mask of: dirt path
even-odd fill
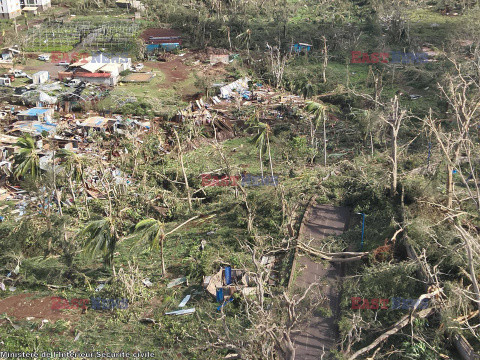
[[[53,301],[51,296],[38,298],[35,298],[35,293],[27,293],[25,294],[20,294],[11,296],[0,300],[0,314],[6,314],[13,319],[20,319],[33,318],[37,320],[47,319],[51,321],[55,321],[59,319],[73,319],[79,316],[81,312],[81,309],[70,310],[67,312],[60,310],[53,310],[51,309]]]
[[[291,285],[296,288],[307,288],[312,282],[320,282],[319,292],[328,299],[321,306],[330,309],[332,316],[324,317],[317,313],[310,317],[306,323],[299,326],[301,332],[294,337],[297,360],[319,360],[324,353],[323,360],[330,359],[329,351],[336,348],[338,340],[338,328],[335,322],[339,314],[339,281],[341,277],[341,266],[326,262],[316,262],[305,254],[297,253],[296,258],[296,268],[302,269]],[[318,205],[314,202],[307,211],[305,220],[300,229],[299,239],[307,242],[313,238],[309,245],[319,249],[322,243],[322,239],[330,235],[339,235],[344,231],[348,223],[350,213],[347,208],[328,205]]]

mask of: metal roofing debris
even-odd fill
[[[43,131],[50,132],[48,133],[55,132],[57,125],[49,123],[43,123],[36,121],[18,121],[14,123],[12,129],[7,132],[10,133],[17,131],[33,134],[34,136],[41,135]]]
[[[150,282],[148,278],[143,280],[142,279],[142,283],[147,287],[151,287],[153,284],[154,283]]]
[[[220,88],[221,96],[221,97],[225,99],[231,97],[232,93],[235,91],[241,92],[248,89],[248,82],[251,80],[247,77],[245,77],[237,80],[231,83]]]
[[[186,277],[181,277],[176,279],[175,279],[168,283],[167,288],[171,288],[171,287],[179,285],[187,281]]]
[[[81,123],[80,122],[79,126],[86,127],[93,127],[97,128],[106,127],[110,124],[116,123],[118,121],[115,119],[102,117],[100,116],[96,116],[94,117],[90,117],[85,120]]]
[[[108,63],[110,64],[106,64],[98,70],[100,71],[109,73],[120,72],[122,67],[122,64],[118,63]]]
[[[17,142],[19,138],[18,137],[2,134],[0,134],[0,144],[15,145]]]
[[[18,115],[27,116],[37,116],[45,113],[49,111],[49,109],[47,108],[42,108],[37,107],[29,109],[19,112]]]
[[[105,65],[105,63],[97,62],[90,62],[80,66],[80,68],[81,68],[91,73],[93,73],[95,72]]]
[[[81,67],[81,66],[91,62],[92,60],[92,56],[88,56],[90,57],[83,58],[69,65],[69,67]]]
[[[34,92],[26,92],[22,95],[22,99],[26,100],[27,103],[33,103],[40,102],[43,104],[52,105],[57,103],[58,99],[58,98],[54,96],[50,96],[44,92],[42,91],[36,91]],[[18,113],[21,115],[25,115],[27,114]],[[49,92],[52,89],[48,89]]]
[[[187,295],[181,302],[179,305],[180,308],[184,307],[190,299],[191,297],[191,295]]]
[[[168,312],[165,313],[165,315],[181,315],[190,314],[195,312],[195,308],[189,308],[191,309],[180,310]]]

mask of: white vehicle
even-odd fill
[[[0,86],[11,86],[11,81],[9,77],[0,77]]]
[[[71,87],[75,87],[79,86],[82,81],[78,79],[74,79],[70,81],[65,85]]]
[[[141,63],[140,63],[136,65],[132,65],[130,69],[133,72],[141,71],[144,67],[145,66]]]
[[[50,59],[50,54],[42,54],[38,56],[38,60],[45,61],[49,61]]]
[[[13,70],[12,72],[16,78],[19,77],[27,77],[27,75],[24,71],[20,70]]]
[[[61,61],[56,65],[64,66],[68,66],[71,64],[67,61]]]

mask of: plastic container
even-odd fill
[[[226,285],[230,285],[232,281],[231,276],[231,268],[230,266],[226,266],[224,271],[225,273],[225,279]]]
[[[222,303],[224,300],[223,288],[217,288],[216,293],[216,298],[217,302]]]

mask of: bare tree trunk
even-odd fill
[[[271,151],[270,146],[268,132],[267,135],[267,143],[269,158],[270,167],[271,171],[272,180],[276,188],[277,184],[274,177],[273,168],[273,164],[271,155]]]
[[[370,139],[371,153],[372,159],[374,154],[373,139],[372,132],[370,132]]]
[[[452,208],[453,198],[453,169],[449,162],[448,164],[447,162],[447,181],[446,185],[447,201],[447,206],[448,208]]]
[[[325,36],[322,36],[322,38],[324,42],[324,53],[323,70],[323,82],[326,83],[326,70],[328,63],[327,43]]]
[[[327,166],[327,145],[326,128],[326,116],[324,115],[323,127],[323,131],[324,149],[324,166]]]
[[[397,189],[398,164],[397,153],[397,133],[396,135],[394,131],[392,134],[392,176],[391,193],[391,197],[395,196]]]
[[[164,236],[161,237],[160,246],[161,246],[160,249],[161,260],[162,268],[162,276],[165,276],[166,272],[164,257]]]
[[[468,264],[469,274],[470,279],[472,283],[475,294],[477,306],[480,314],[480,291],[475,272],[475,268],[471,245],[471,241],[474,241],[469,233],[460,226],[456,225],[456,229],[458,230],[462,237],[464,241]]]
[[[179,137],[177,132],[174,128],[174,132],[177,140],[179,151],[179,157],[181,165],[185,183],[186,188],[189,206],[190,211],[192,211],[192,204],[190,190],[188,182],[188,178],[187,178],[184,166],[182,150]]]
[[[264,176],[263,166],[262,155],[262,150],[263,152],[262,146],[260,146],[259,151],[260,166],[261,170],[261,175],[263,179]]]

